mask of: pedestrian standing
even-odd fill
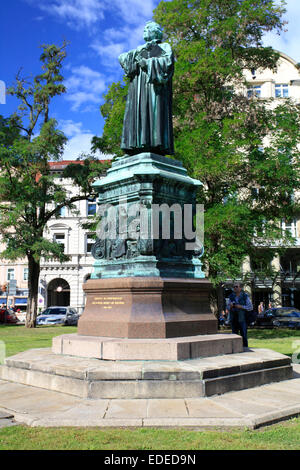
[[[247,311],[252,311],[253,307],[250,299],[248,295],[242,288],[242,284],[239,282],[235,282],[233,288],[233,292],[229,295],[230,303],[230,317],[232,329],[232,333],[236,334],[240,333],[243,339],[243,346],[248,348],[247,327],[247,319],[246,317]]]

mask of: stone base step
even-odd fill
[[[36,349],[27,351],[6,359],[4,365],[0,367],[0,379],[64,393],[83,398],[119,398],[123,399],[134,398],[189,398],[209,396],[255,387],[292,378],[292,368],[288,357],[270,350],[255,349],[240,353],[190,360],[178,361],[109,361],[83,358],[53,354],[50,349]]]
[[[241,336],[234,334],[224,334],[220,333],[207,335],[199,335],[186,337],[142,339],[124,338],[96,337],[81,335],[75,333],[54,337],[52,343],[52,352],[59,354],[116,361],[117,360],[168,360],[173,361],[207,357],[228,354],[243,352],[243,345]]]

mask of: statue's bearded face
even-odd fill
[[[155,39],[155,34],[153,28],[150,27],[152,26],[146,26],[144,30],[144,32],[143,37],[146,42]]]
[[[159,26],[154,23],[150,23],[146,25],[144,29],[144,33],[143,37],[146,42],[151,41],[157,39],[161,39],[162,35],[162,33],[160,29],[159,30]]]

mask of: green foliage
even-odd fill
[[[70,178],[73,180],[74,184],[81,188],[86,194],[92,197],[96,195],[92,188],[92,184],[95,180],[101,173],[109,168],[111,164],[110,160],[105,161],[101,161],[91,157],[89,157],[84,159],[80,165],[78,164],[70,163],[65,169],[63,175],[64,178]]]
[[[16,138],[18,138],[20,134],[20,130],[19,127],[17,127],[16,123],[9,118],[4,118],[0,114],[0,141],[4,148],[6,148],[10,146]]]
[[[70,259],[62,251],[61,246],[47,238],[46,227],[51,217],[58,217],[61,208],[65,206],[74,209],[74,202],[95,196],[92,184],[94,178],[100,175],[107,166],[92,158],[86,158],[83,164],[73,165],[65,169],[64,177],[71,178],[78,189],[77,194],[69,195],[65,187],[61,185],[50,167],[49,162],[61,159],[66,141],[65,135],[58,129],[56,120],[50,118],[50,108],[52,100],[66,91],[61,70],[63,61],[66,56],[66,42],[60,47],[53,45],[43,45],[40,59],[42,64],[42,73],[29,81],[18,74],[15,85],[8,89],[9,93],[17,98],[20,104],[17,111],[8,119],[0,118],[0,236],[5,246],[0,257],[12,260],[27,257],[29,270],[28,277],[29,296],[28,313],[31,317],[29,324],[34,327],[37,310],[38,287],[41,258],[54,258],[62,262]]]
[[[20,103],[17,111],[13,116],[17,122],[26,119],[27,124],[20,126],[29,140],[30,140],[38,123],[40,118],[44,119],[45,124],[49,118],[49,108],[51,99],[64,93],[67,90],[63,84],[64,79],[61,73],[62,63],[66,56],[66,49],[67,43],[65,40],[61,47],[54,45],[49,45],[45,44],[40,47],[43,49],[40,59],[42,66],[42,73],[34,78],[33,82],[23,77],[18,72],[14,86],[8,88],[8,94],[16,97]]]
[[[95,136],[92,141],[92,150],[99,150],[105,154],[112,154],[117,157],[123,155],[124,153],[120,148],[122,132],[124,112],[125,112],[126,97],[128,89],[128,83],[125,78],[124,82],[113,83],[109,89],[107,94],[104,95],[105,102],[101,107],[101,113],[105,120],[105,123],[102,137]]]
[[[32,254],[35,260],[39,261],[41,256],[45,256],[47,253],[64,260],[56,244],[43,239],[43,231],[47,222],[53,214],[53,210],[45,208],[54,202],[64,204],[67,198],[66,190],[61,186],[57,184],[48,164],[50,157],[61,152],[66,139],[62,133],[56,129],[54,121],[50,120],[43,125],[40,135],[30,141],[20,135],[14,139],[10,146],[6,146],[1,139],[0,146],[1,158],[0,191],[1,224],[0,231],[1,237],[7,247],[0,255],[5,258],[16,259]]]
[[[280,222],[283,217],[294,217],[298,210],[298,204],[291,198],[299,184],[299,155],[297,144],[300,138],[299,129],[299,112],[294,103],[287,101],[276,108],[266,100],[248,99],[242,89],[247,85],[244,76],[244,69],[276,69],[278,54],[270,48],[262,48],[262,37],[264,33],[275,29],[280,32],[284,25],[281,16],[284,11],[283,4],[275,6],[272,1],[206,0],[198,1],[175,0],[168,2],[161,1],[155,12],[155,18],[164,28],[166,39],[172,44],[176,58],[174,81],[174,123],[176,158],[181,159],[191,175],[201,180],[203,184],[197,200],[205,205],[205,252],[203,260],[212,281],[216,284],[228,279],[241,276],[241,263],[247,255],[262,257],[261,245],[270,256],[281,250],[273,248],[280,239],[281,245],[292,241],[288,236],[282,234]]]

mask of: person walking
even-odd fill
[[[233,291],[229,296],[230,302],[230,316],[232,331],[235,335],[240,333],[243,339],[243,346],[248,348],[247,327],[247,320],[246,315],[247,311],[252,311],[253,309],[252,303],[247,293],[242,289],[242,283],[238,282],[234,282]]]
[[[264,309],[264,303],[262,302],[261,301],[258,307],[258,312],[259,314],[263,313]]]

